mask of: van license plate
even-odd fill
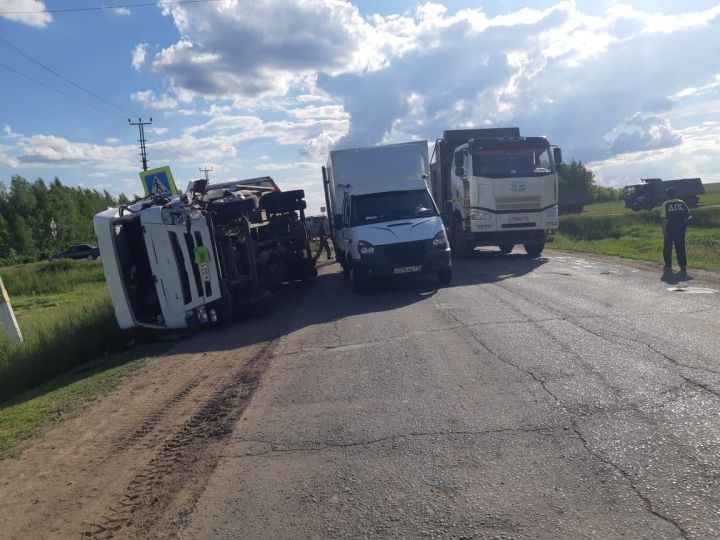
[[[393,273],[396,274],[402,274],[407,273],[418,272],[422,270],[422,265],[417,265],[419,266],[408,266],[406,267],[394,268]]]

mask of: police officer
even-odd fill
[[[661,208],[662,227],[664,239],[663,257],[664,259],[664,273],[672,273],[672,251],[674,243],[677,260],[682,274],[686,274],[687,270],[687,265],[685,245],[685,234],[687,222],[692,218],[687,205],[684,201],[675,197],[675,191],[671,186],[665,190],[668,198],[663,204]]]

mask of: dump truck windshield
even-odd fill
[[[353,225],[360,225],[406,219],[434,216],[438,215],[436,208],[427,190],[414,190],[408,191],[391,192],[354,196],[352,206],[352,217]]]
[[[553,161],[548,148],[540,149],[528,149],[513,150],[481,150],[473,153],[473,176],[493,178],[543,176],[550,174],[555,172]]]

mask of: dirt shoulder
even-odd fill
[[[292,317],[303,290],[295,290],[284,294],[273,316],[245,320],[229,326],[201,331],[180,341],[165,355],[149,359],[144,367],[114,390],[73,417],[61,422],[33,441],[18,457],[0,462],[0,505],[3,509],[0,525],[4,538],[131,537],[169,537],[180,525],[204,487],[234,422],[239,418],[258,384],[276,340]]]

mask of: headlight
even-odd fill
[[[544,212],[544,216],[548,218],[557,217],[558,215],[558,208],[559,207],[555,206],[553,207],[548,209]]]
[[[444,230],[441,230],[433,237],[432,244],[435,247],[443,247],[447,245],[447,238]]]
[[[478,210],[471,210],[470,215],[471,222],[472,221],[484,221],[489,220],[492,218],[492,214]]]
[[[362,240],[359,240],[357,244],[359,253],[363,255],[373,254],[375,250],[374,246],[370,243],[366,241]]]

